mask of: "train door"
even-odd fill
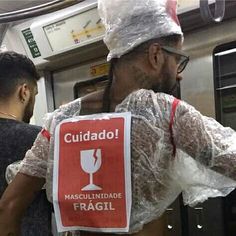
[[[88,94],[96,91],[105,89],[108,81],[109,65],[105,59],[99,60],[81,65],[76,65],[55,71],[51,73],[52,77],[51,78],[53,90],[54,103],[54,107],[57,108],[61,105],[69,102],[80,97],[82,97]],[[86,113],[91,113],[92,111],[87,110]]]

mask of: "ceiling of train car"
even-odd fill
[[[50,2],[50,0],[5,0],[7,1],[0,0],[0,14],[3,13],[19,10],[35,6],[45,3]]]

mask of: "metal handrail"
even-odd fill
[[[204,21],[208,23],[213,22],[221,22],[223,20],[225,12],[225,0],[216,0],[215,3],[215,9],[214,16],[213,16],[209,6],[209,0],[199,0],[200,2],[200,9],[201,15]]]
[[[9,24],[5,23],[7,24],[1,24],[0,27],[0,47],[1,47],[3,39],[4,39],[6,33],[9,26]]]
[[[0,14],[0,24],[3,23],[5,23],[12,22],[29,18],[39,16],[41,15],[50,13],[78,3],[83,1],[85,0],[55,0],[47,3],[41,4],[40,5],[28,8],[10,12]]]

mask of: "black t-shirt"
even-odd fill
[[[15,120],[9,119],[0,118],[0,159],[1,163],[0,168],[0,178],[1,182],[0,187],[0,195],[2,195],[4,191],[7,186],[5,179],[5,171],[8,165],[16,161],[18,161],[24,158],[25,154],[31,147],[33,143],[41,129],[40,127],[27,124]]]
[[[8,165],[16,161],[22,160],[24,158],[25,154],[32,146],[37,136],[41,129],[41,127],[27,124],[25,123],[10,119],[0,118],[0,178],[0,195],[2,195],[7,185],[5,178],[5,172]],[[47,200],[46,196],[45,191],[41,191],[31,205],[27,211],[22,224],[22,236],[45,236],[50,235],[51,227],[50,228],[51,220],[51,204]]]

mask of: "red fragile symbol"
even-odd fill
[[[93,156],[95,159],[94,165],[95,165],[98,159],[97,154],[98,149],[95,149],[94,152]]]

